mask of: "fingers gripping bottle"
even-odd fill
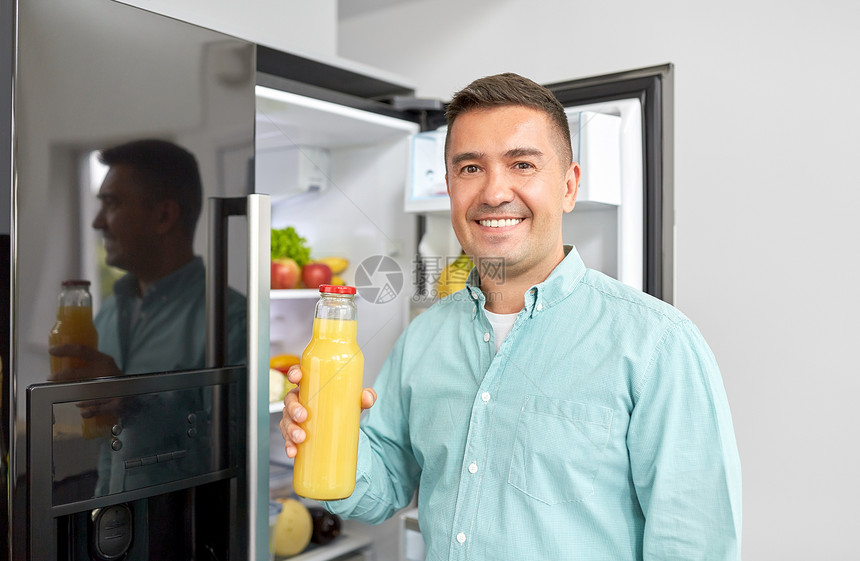
[[[321,285],[320,300],[316,305],[312,337],[301,358],[302,380],[299,386],[299,400],[309,414],[302,426],[306,433],[306,440],[297,446],[293,480],[294,491],[300,496],[318,500],[332,500],[345,498],[351,495],[355,486],[364,358],[356,340],[357,331],[355,287],[346,286]]]

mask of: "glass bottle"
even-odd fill
[[[299,385],[299,400],[307,410],[308,416],[302,427],[306,433],[306,440],[298,445],[294,467],[293,484],[295,493],[304,497],[319,500],[332,500],[346,498],[352,494],[355,484],[364,359],[357,342],[356,306],[354,300],[356,289],[349,286],[321,285],[320,299],[316,305],[312,338],[303,353],[301,361],[302,379]]]
[[[49,334],[49,345],[52,347],[60,345],[75,344],[98,349],[98,334],[93,322],[92,299],[89,289],[90,282],[85,280],[67,280],[62,282],[61,290],[58,297],[57,320]],[[82,407],[82,434],[84,438],[91,439],[106,436],[115,422],[115,415],[102,413],[98,414],[90,414],[88,409]],[[59,379],[60,373],[72,369],[86,367],[86,361],[76,357],[61,357],[50,355],[50,366],[52,379]],[[82,375],[73,378],[81,379]]]
[[[92,298],[89,291],[90,282],[85,280],[67,280],[62,282],[61,290],[58,297],[57,320],[50,333],[49,338],[50,346],[70,344],[78,344],[93,348],[98,348],[98,335],[93,322],[92,305]],[[51,374],[55,375],[64,370],[84,366],[85,362],[80,359],[72,357],[56,357],[52,355],[50,359]]]

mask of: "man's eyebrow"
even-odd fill
[[[463,161],[480,159],[484,154],[477,152],[465,152],[453,156],[451,162],[452,166],[455,166]]]
[[[526,157],[530,156],[535,157],[543,157],[544,153],[539,149],[532,147],[517,147],[509,150],[504,153],[505,158],[511,158]],[[451,163],[453,167],[465,161],[476,160],[483,158],[485,153],[477,152],[465,152],[453,156]]]
[[[508,158],[514,158],[528,156],[541,157],[545,154],[540,150],[533,147],[519,147],[508,150],[504,155]]]

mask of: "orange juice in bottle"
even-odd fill
[[[93,348],[98,348],[98,335],[93,322],[92,305],[92,298],[89,292],[90,282],[85,280],[67,280],[62,283],[61,291],[58,298],[57,320],[50,333],[49,338],[50,346],[70,344],[78,344]],[[79,367],[85,365],[82,360],[72,357],[60,357],[50,356],[51,373],[56,374],[65,369]]]
[[[316,306],[312,338],[301,357],[302,380],[299,385],[299,400],[308,412],[307,420],[301,424],[306,433],[306,440],[297,446],[293,479],[294,490],[299,496],[319,500],[332,500],[345,498],[351,495],[355,487],[361,394],[363,383],[363,355],[357,343],[356,307],[354,302],[355,288],[346,286],[321,285],[320,290],[321,297]]]
[[[92,305],[92,298],[89,292],[90,282],[85,280],[68,280],[63,282],[58,299],[57,320],[49,335],[49,346],[77,344],[96,349],[98,345],[98,335],[93,322]],[[113,417],[103,416],[83,418],[82,430],[84,438],[94,438],[104,435],[114,423]],[[54,376],[67,369],[85,366],[85,362],[80,359],[72,357],[60,357],[50,356],[50,372]]]

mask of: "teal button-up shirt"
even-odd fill
[[[197,369],[205,367],[206,325],[205,292],[206,288],[205,269],[201,257],[196,258],[166,277],[148,285],[145,295],[138,297],[138,280],[132,275],[126,275],[115,283],[113,296],[104,302],[94,321],[99,337],[99,350],[113,357],[120,370],[127,374],[133,374]],[[228,294],[227,322],[228,326],[228,364],[243,364],[246,358],[246,304],[243,296],[231,289]]]
[[[205,367],[206,329],[205,291],[206,287],[205,269],[201,258],[197,257],[169,275],[147,286],[145,294],[138,298],[138,281],[133,275],[126,275],[115,283],[113,296],[104,302],[94,322],[99,335],[99,350],[112,356],[123,374],[135,374],[199,369]],[[196,474],[199,466],[171,462],[157,472],[157,480],[150,471],[127,469],[123,462],[162,452],[183,449],[187,444],[177,437],[175,426],[184,427],[188,413],[204,409],[203,399],[199,393],[187,390],[138,397],[134,402],[125,404],[121,416],[123,447],[117,451],[110,449],[108,440],[102,441],[95,497]],[[231,289],[228,295],[228,360],[230,364],[243,364],[246,359],[246,299]]]
[[[524,294],[524,306],[498,352],[494,350],[493,331],[483,311],[485,302],[474,269],[466,289],[449,296],[418,316],[401,336],[376,381],[378,400],[362,423],[356,491],[350,498],[327,504],[334,513],[378,523],[408,504],[418,487],[419,525],[426,543],[426,560],[740,560],[741,516],[741,471],[728,404],[715,359],[695,326],[675,308],[585,267],[575,250],[570,253],[546,280]]]

